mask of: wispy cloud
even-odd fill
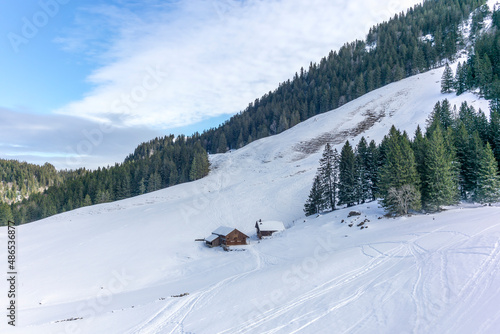
[[[40,164],[50,162],[60,169],[72,169],[80,167],[95,168],[121,162],[140,142],[146,141],[161,134],[157,132],[143,127],[123,128],[104,128],[102,124],[72,116],[58,115],[45,115],[26,113],[0,108],[0,157],[6,159],[13,159]]]
[[[248,103],[277,87],[278,83],[292,77],[293,73],[326,55],[333,49],[337,49],[345,42],[364,37],[370,26],[386,19],[420,1],[410,0],[388,2],[380,0],[365,2],[318,0],[305,1],[301,0],[226,0],[126,1],[122,0],[112,5],[82,8],[78,17],[77,28],[70,35],[57,39],[67,49],[99,56],[101,66],[88,77],[94,88],[82,99],[71,103],[59,109],[58,113],[112,123],[118,126],[146,126],[160,128],[169,128],[189,125],[211,117],[235,113],[245,108]]]

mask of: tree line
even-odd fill
[[[21,224],[44,218],[59,213],[90,205],[104,203],[127,198],[158,190],[169,186],[202,178],[208,174],[209,170],[208,155],[201,145],[199,138],[180,136],[176,137],[172,135],[162,138],[157,138],[141,145],[122,163],[91,171],[84,168],[73,171],[61,171],[68,174],[63,182],[51,185],[42,193],[34,193],[27,198],[10,206],[5,203],[0,205],[0,224],[5,224],[9,219]]]
[[[335,210],[338,205],[351,206],[380,198],[383,206],[390,215],[403,215],[423,209],[428,212],[439,211],[443,206],[455,204],[461,200],[483,203],[491,203],[500,201],[500,108],[491,108],[489,122],[482,110],[478,110],[464,102],[457,111],[456,105],[452,110],[448,99],[437,103],[427,121],[425,133],[418,127],[412,139],[404,132],[399,131],[393,126],[378,146],[373,140],[368,144],[364,136],[354,149],[347,140],[340,153],[327,144],[325,148],[308,198],[304,207],[306,215]]]

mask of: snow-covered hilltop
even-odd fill
[[[500,243],[500,207],[455,207],[441,214],[397,219],[377,219],[384,214],[375,201],[358,207],[361,216],[347,217],[350,210],[344,209],[319,217],[303,218],[303,205],[307,197],[323,146],[328,142],[338,149],[347,139],[356,144],[362,136],[379,142],[393,124],[412,135],[418,124],[423,126],[436,101],[446,98],[454,105],[466,101],[487,112],[488,103],[468,93],[460,96],[439,94],[442,68],[397,82],[372,92],[335,110],[312,118],[281,134],[254,142],[239,150],[211,157],[212,171],[206,178],[122,201],[83,208],[17,228],[19,244],[19,298],[18,333],[409,333],[497,333],[500,328]],[[218,248],[210,249],[195,239],[204,238],[219,226],[233,227],[251,236],[250,245],[241,247],[246,251],[225,252]],[[257,241],[254,225],[258,219],[283,221],[287,229],[266,240]],[[1,321],[0,330],[16,332]],[[1,228],[0,240],[6,240],[7,229]],[[0,257],[6,259],[6,247],[1,246]],[[4,279],[0,289],[7,291],[7,283]],[[6,295],[2,294],[2,305],[6,305]]]

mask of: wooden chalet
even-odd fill
[[[213,231],[211,235],[205,239],[206,245],[210,247],[215,247],[220,245],[224,246],[245,245],[247,244],[247,240],[248,236],[236,229],[230,227],[222,226]]]
[[[256,221],[255,227],[257,230],[257,235],[261,240],[263,237],[267,237],[272,236],[272,234],[276,232],[280,232],[285,230],[284,224],[282,222],[278,221],[268,221],[264,222],[260,221]]]

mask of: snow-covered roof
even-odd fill
[[[204,241],[211,242],[212,242],[220,236],[213,234],[208,237],[204,239],[206,240]]]
[[[236,229],[229,227],[225,226],[221,226],[211,233],[218,235],[222,235],[225,236],[232,232],[232,231]]]
[[[278,221],[265,221],[263,222],[259,222],[259,229],[262,231],[281,231],[285,230],[284,224],[282,222]]]

